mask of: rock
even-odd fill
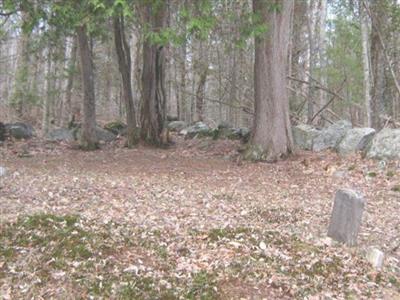
[[[127,126],[127,125],[120,121],[112,121],[114,122],[110,122],[104,125],[104,129],[109,131],[115,135],[121,135],[121,136],[126,134]]]
[[[385,128],[376,134],[372,140],[372,143],[370,147],[367,152],[367,157],[377,159],[395,159],[400,160],[400,129],[393,129]]]
[[[219,129],[225,129],[223,128],[227,129],[231,129],[234,127],[232,126],[227,122],[223,121],[224,122],[220,122],[217,127]]]
[[[218,128],[212,130],[211,132],[214,139],[223,139],[240,140],[244,142],[248,141],[251,133],[249,129],[244,127],[240,128],[236,128],[230,127],[230,125],[226,123],[222,123],[218,125]]]
[[[171,131],[178,131],[178,132],[187,127],[187,123],[183,121],[173,121],[169,123],[168,124],[168,129]]]
[[[293,137],[295,145],[304,150],[311,150],[313,149],[314,139],[319,136],[320,132],[320,131],[316,129],[312,126],[305,124],[302,124],[295,126],[292,131],[293,133]]]
[[[70,130],[66,128],[58,128],[51,131],[45,136],[46,140],[50,141],[55,142],[61,141],[70,142],[74,141],[74,136],[71,130]]]
[[[211,134],[210,129],[205,123],[201,122],[198,122],[193,125],[183,129],[180,132],[180,134],[185,136],[187,138],[193,138],[199,136],[208,136]]]
[[[365,150],[374,136],[376,131],[372,128],[354,128],[347,131],[347,132],[337,147],[337,152],[342,155],[346,155],[357,151],[361,151]]]
[[[98,126],[96,126],[96,132],[97,138],[100,143],[103,142],[109,142],[113,141],[118,137],[109,131],[102,128]],[[78,140],[80,140],[81,132],[81,128],[78,128],[77,127],[75,135],[73,132],[75,138]]]
[[[266,154],[262,147],[257,145],[248,145],[245,150],[244,148],[243,154],[243,157],[245,160],[257,162],[255,161],[262,161],[266,160]]]
[[[242,142],[247,143],[250,139],[251,134],[251,130],[249,128],[245,127],[240,127],[242,128],[236,128],[235,131],[239,135]]]
[[[32,126],[28,124],[20,122],[15,122],[17,123],[10,123],[5,125],[7,131],[10,136],[16,139],[31,139],[34,134],[34,130]]]
[[[369,249],[366,255],[366,258],[369,263],[375,268],[378,270],[382,269],[384,260],[384,253],[378,249],[376,248],[373,248]]]
[[[358,233],[361,225],[361,221],[365,203],[365,201],[359,193],[349,189],[341,189],[336,192],[332,214],[328,230],[328,236],[337,241],[347,244],[348,246],[352,246],[356,245]]]
[[[6,127],[1,121],[0,124],[0,142],[3,141],[5,141],[6,137]]]
[[[173,116],[167,115],[167,120],[168,122],[177,121],[179,120],[177,116]]]
[[[0,167],[0,177],[2,177],[6,175],[7,173],[7,172],[6,168],[5,168],[1,166]]]
[[[109,142],[114,141],[117,137],[117,136],[109,131],[102,128],[98,126],[96,128],[96,134],[99,141]]]
[[[321,130],[320,134],[313,139],[313,151],[320,151],[331,148],[335,148],[345,135],[352,127],[351,123],[345,120],[342,120],[335,123],[328,127]]]

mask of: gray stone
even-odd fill
[[[337,152],[342,155],[345,155],[353,153],[357,151],[361,151],[365,150],[374,136],[376,131],[372,128],[354,128],[347,131],[347,132],[337,147]]]
[[[32,138],[34,134],[34,130],[32,126],[28,124],[20,122],[17,122],[13,123],[5,124],[6,130],[10,136],[16,139],[28,139]]]
[[[328,236],[337,241],[344,243],[349,246],[356,246],[358,233],[361,225],[362,216],[365,204],[365,201],[359,193],[349,189],[341,189],[336,192],[332,214],[328,230]]]
[[[74,137],[72,131],[66,128],[58,128],[51,131],[47,134],[45,138],[49,141],[56,142],[61,141],[70,142],[74,141]]]
[[[372,248],[370,249],[369,249],[366,255],[366,258],[369,263],[375,268],[378,270],[381,270],[383,266],[384,258],[384,253],[378,249],[376,248]]]
[[[0,123],[0,142],[5,141],[6,137],[6,127],[1,121]]]
[[[168,129],[172,131],[180,131],[186,127],[187,127],[187,123],[183,121],[173,121],[168,124]]]
[[[0,167],[0,177],[2,177],[6,175],[7,173],[7,172],[6,168],[5,168],[1,166]]]
[[[335,148],[345,135],[352,127],[351,123],[345,120],[341,120],[326,128],[322,129],[320,133],[313,141],[313,151],[320,151],[328,149]]]
[[[114,141],[117,137],[117,136],[109,131],[102,128],[98,126],[96,128],[96,134],[99,141],[109,142]]]
[[[304,150],[312,150],[313,148],[314,139],[320,134],[320,131],[316,129],[312,126],[305,124],[301,124],[296,126],[294,126],[292,131],[293,133],[293,137],[295,145]]]
[[[180,134],[185,136],[187,138],[193,138],[197,136],[206,136],[210,134],[210,129],[205,123],[201,122],[198,122],[193,125],[183,129],[180,132]]]
[[[108,123],[103,126],[104,129],[109,131],[115,135],[120,135],[122,136],[126,134],[127,126],[126,124],[121,121],[114,121]]]
[[[241,127],[239,128],[234,128],[230,137],[228,138],[234,139],[238,139],[245,143],[247,143],[249,140],[251,135],[251,131],[249,128],[245,127]]]
[[[95,129],[98,141],[101,142],[110,142],[114,141],[117,137],[117,136],[109,131],[98,126],[96,126],[96,129]],[[81,136],[81,128],[78,128],[74,130],[77,132],[73,132],[74,137],[78,140],[80,140]]]
[[[400,129],[393,129],[385,128],[376,134],[372,140],[371,146],[367,152],[367,157],[377,159],[400,159]]]

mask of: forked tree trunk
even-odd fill
[[[84,93],[83,106],[83,117],[82,130],[80,138],[80,144],[82,149],[87,150],[93,150],[98,148],[98,142],[96,134],[96,114],[95,103],[94,78],[91,51],[89,45],[89,41],[85,25],[84,25],[77,28],[77,33],[81,67],[82,81]]]
[[[288,48],[290,32],[290,18],[293,7],[293,0],[271,0],[265,1],[253,0],[253,8],[254,12],[260,15],[262,21],[267,27],[268,32],[263,36],[256,38],[255,45],[254,81],[255,95],[255,114],[251,144],[262,151],[261,159],[269,161],[273,161],[287,156],[293,151],[293,141],[289,116],[289,106],[286,86],[287,82]]]
[[[164,85],[165,63],[165,55],[163,46],[150,39],[150,34],[145,39],[143,45],[142,89],[141,125],[141,138],[146,142],[153,145],[160,146],[165,145],[168,141],[168,133],[166,123],[166,99]],[[151,31],[157,33],[165,26],[165,20],[166,14],[165,12],[166,6],[164,1],[159,1],[160,5],[156,6],[148,4],[143,9],[143,17],[144,21]]]
[[[133,147],[138,141],[138,137],[136,125],[136,120],[132,89],[131,80],[131,58],[130,49],[128,44],[126,40],[124,29],[124,19],[121,13],[119,16],[114,17],[113,23],[114,29],[115,45],[118,58],[118,64],[120,73],[122,78],[123,96],[125,105],[127,126],[127,144],[128,148]]]

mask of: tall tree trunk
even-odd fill
[[[320,0],[319,4],[318,15],[318,49],[319,71],[319,77],[320,81],[323,86],[327,86],[327,76],[326,69],[327,65],[326,48],[326,26],[327,4],[327,0]],[[323,107],[327,102],[327,92],[321,89],[319,91],[319,109]],[[324,121],[324,112],[321,112],[320,116],[320,124],[323,125]]]
[[[82,80],[84,93],[83,106],[83,121],[80,142],[82,149],[87,150],[95,150],[98,146],[98,142],[96,134],[96,111],[95,102],[94,79],[92,57],[87,33],[85,24],[77,28],[77,33],[79,49]]]
[[[46,77],[46,95],[45,100],[43,106],[43,112],[42,129],[43,135],[45,135],[49,132],[50,119],[52,96],[52,91],[53,93],[52,86],[52,80],[54,80],[54,78],[52,78],[51,69],[52,63],[51,65],[52,59],[52,50],[50,46],[48,48],[47,64]]]
[[[30,34],[24,30],[22,30],[18,41],[17,50],[17,58],[14,84],[13,93],[11,99],[11,103],[15,110],[17,117],[21,118],[23,115],[24,106],[29,102],[29,54]],[[27,22],[29,17],[27,13],[23,11],[22,14],[22,22]]]
[[[255,43],[254,79],[255,99],[255,114],[253,132],[251,139],[251,144],[257,147],[262,152],[261,159],[272,161],[285,157],[291,153],[293,149],[293,141],[289,116],[289,105],[286,85],[287,81],[288,48],[290,33],[290,18],[294,3],[293,0],[271,0],[265,1],[253,0],[253,8],[254,12],[259,13],[262,21],[267,27],[268,31],[265,36],[256,38]]]
[[[65,127],[72,118],[72,91],[76,72],[75,71],[76,65],[77,47],[78,45],[76,36],[74,36],[69,60],[67,70],[68,75],[67,76],[66,90],[63,103],[64,107],[63,112],[64,110],[64,117],[63,115],[62,125]]]
[[[131,80],[131,57],[130,48],[125,36],[124,27],[124,18],[122,14],[114,17],[113,23],[114,27],[115,46],[118,58],[118,64],[120,73],[122,78],[123,94],[124,101],[125,105],[127,126],[127,144],[128,148],[133,147],[138,141],[138,137],[136,125],[136,120],[132,89]]]
[[[370,67],[369,44],[369,31],[368,20],[367,15],[363,6],[362,2],[361,0],[359,4],[360,22],[361,31],[362,47],[363,74],[364,76],[363,80],[364,82],[364,91],[366,118],[365,122],[368,127],[372,127],[371,108],[371,88]]]
[[[163,46],[152,41],[149,36],[144,39],[143,48],[142,86],[141,130],[141,138],[146,142],[155,145],[161,146],[168,142],[168,135],[166,123],[166,101],[164,85],[165,63],[165,55]],[[143,7],[143,16],[145,24],[149,25],[149,30],[157,33],[165,26],[165,22],[166,12],[165,14],[166,4],[164,1],[159,1],[160,5],[156,6],[149,4]]]
[[[203,66],[200,74],[199,81],[197,86],[195,102],[195,113],[194,120],[195,122],[202,121],[203,121],[204,115],[204,103],[205,91],[206,83],[208,72],[208,66]]]
[[[309,81],[310,83],[308,87],[307,117],[307,123],[310,124],[312,123],[314,115],[314,91],[315,93],[314,83],[312,79],[314,75],[315,66],[316,66],[315,36],[316,36],[315,32],[316,26],[314,13],[315,9],[314,5],[317,4],[311,0],[309,3],[308,12],[309,13],[307,27],[308,31],[309,61]]]

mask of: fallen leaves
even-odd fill
[[[77,275],[76,282],[89,284],[94,290],[84,292],[91,295],[96,291],[106,297],[123,287],[116,282],[124,282],[124,289],[143,297],[130,283],[149,289],[149,295],[167,287],[182,296],[206,294],[213,295],[224,294],[228,298],[264,298],[272,299],[325,297],[342,298],[346,296],[378,298],[399,293],[400,255],[397,245],[399,224],[398,215],[400,210],[399,193],[391,189],[399,184],[400,168],[394,163],[381,164],[354,156],[345,160],[330,153],[303,153],[291,159],[273,164],[251,164],[244,161],[239,167],[235,162],[235,143],[231,141],[208,142],[206,147],[197,140],[181,142],[167,151],[140,147],[133,150],[105,146],[102,150],[91,153],[70,150],[67,146],[54,144],[44,147],[33,141],[24,149],[33,156],[21,158],[17,156],[22,150],[5,147],[0,148],[1,163],[9,172],[2,180],[0,195],[0,229],[21,216],[44,212],[58,216],[74,214],[85,220],[68,233],[71,238],[79,237],[82,229],[102,234],[111,249],[102,249],[102,243],[90,245],[85,240],[79,241],[81,255],[93,255],[86,260],[72,258],[59,268],[60,261],[47,256],[46,263],[39,264],[41,255],[49,248],[11,244],[22,260],[12,263],[0,260],[0,293],[6,297],[18,290],[23,299],[33,295],[55,295],[58,287],[67,296],[75,283],[67,279]],[[326,230],[330,215],[335,189],[343,187],[354,188],[363,193],[368,202],[362,225],[358,248],[354,251],[341,246],[326,237]],[[388,256],[382,273],[374,275],[362,255],[363,251],[371,246],[378,246]],[[34,230],[36,238],[43,238],[46,233]],[[147,280],[138,280],[135,276],[141,276]],[[33,270],[23,266],[37,266]],[[237,291],[232,296],[228,290]]]

